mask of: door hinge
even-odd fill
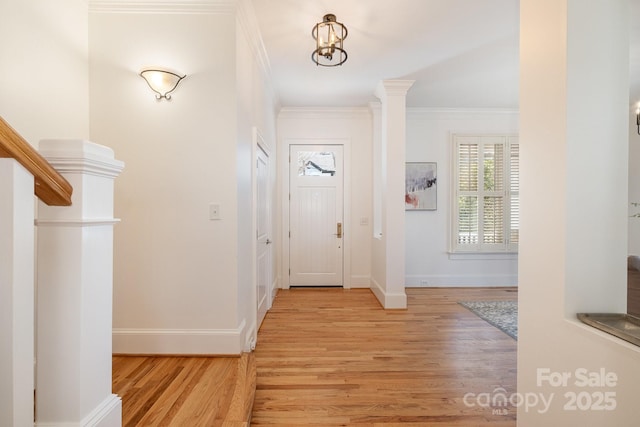
[[[291,233],[289,230],[289,238],[291,238]]]
[[[291,270],[289,268],[289,275],[290,277]]]

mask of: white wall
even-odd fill
[[[88,6],[84,0],[64,0],[53,2],[45,0],[22,0],[18,1],[4,1],[0,3],[0,14],[2,21],[0,28],[1,43],[0,55],[0,116],[4,117],[27,141],[37,147],[39,139],[60,137],[83,138],[89,137],[88,80]]]
[[[319,144],[344,143],[349,146],[351,154],[350,172],[351,184],[349,189],[345,188],[345,194],[350,191],[350,198],[346,200],[345,209],[350,209],[350,221],[345,223],[345,234],[349,233],[351,237],[351,246],[345,254],[346,270],[351,272],[345,281],[350,281],[351,287],[369,287],[371,266],[372,212],[372,126],[371,115],[368,108],[342,109],[287,108],[281,110],[278,119],[279,180],[282,194],[288,194],[288,144],[311,143]],[[288,270],[288,238],[282,233],[281,251],[282,255],[281,277],[285,277],[284,271]],[[283,196],[284,203],[279,207],[278,217],[283,217],[287,210],[288,202]]]
[[[238,232],[247,222],[246,169],[241,169],[250,146],[249,122],[269,123],[268,116],[255,117],[266,101],[251,111],[239,106],[249,95],[261,97],[261,81],[255,81],[255,71],[238,72],[235,61],[244,66],[249,62],[244,42],[237,42],[236,2],[221,2],[213,4],[175,6],[172,12],[141,5],[146,13],[139,13],[139,5],[113,4],[95,4],[90,15],[91,55],[91,137],[114,149],[128,167],[116,184],[116,216],[122,219],[115,232],[114,313],[114,352],[173,353],[238,353],[244,345],[249,310],[244,308],[250,285],[240,271],[252,268],[247,257],[247,235]],[[137,72],[145,66],[170,67],[188,75],[175,92],[171,101],[158,102]],[[209,203],[220,204],[221,220],[209,220]],[[251,84],[247,92],[236,93]]]
[[[409,108],[407,116],[407,134],[406,157],[409,162],[437,162],[437,211],[407,211],[405,216],[406,232],[406,286],[497,286],[517,284],[517,255],[463,255],[449,256],[449,245],[451,213],[451,135],[456,133],[505,134],[518,134],[518,112],[509,110],[491,110],[423,109]]]
[[[277,171],[276,164],[275,100],[267,77],[268,67],[266,54],[257,30],[257,24],[249,1],[242,1],[238,17],[236,32],[237,55],[236,60],[238,122],[237,127],[238,209],[238,226],[237,230],[239,246],[238,279],[237,303],[239,308],[238,321],[245,319],[247,324],[245,341],[257,337],[256,310],[256,265],[247,265],[254,260],[255,243],[254,212],[252,188],[253,175],[256,169],[252,159],[254,149],[253,130],[254,126],[265,141],[270,161],[270,193],[272,197],[271,214],[271,240],[276,242],[276,175]],[[271,287],[277,287],[276,252],[271,257],[272,264],[270,282]]]
[[[386,163],[384,160],[386,153],[386,147],[383,143],[382,130],[382,105],[380,101],[370,103],[372,117],[373,141],[372,139],[373,161],[373,175],[372,180],[373,190],[372,201],[373,199],[372,213],[373,233],[371,259],[371,282],[374,287],[377,282],[379,287],[386,287],[387,267],[386,256],[386,243],[382,238],[386,212],[384,208],[386,205],[386,188],[383,184],[386,179],[387,171]]]
[[[406,212],[406,286],[425,286],[423,281],[427,281],[427,286],[450,286],[517,285],[517,256],[487,255],[451,260],[448,253],[449,243],[451,133],[518,133],[518,112],[509,110],[461,110],[408,108],[407,113],[407,133],[406,154],[407,161],[434,161],[438,163],[438,211]],[[352,280],[358,285],[371,275],[371,269],[379,270],[384,266],[380,263],[371,264],[369,253],[376,250],[373,239],[373,186],[372,177],[373,151],[373,122],[371,116],[365,109],[350,110],[330,109],[284,109],[278,118],[278,138],[281,152],[287,153],[286,143],[296,139],[319,140],[349,138],[352,145],[352,202],[351,229],[353,233],[353,242],[351,254]],[[279,173],[286,178],[286,166],[280,165]],[[368,226],[359,225],[362,218],[368,219]],[[318,123],[331,123],[331,126],[319,126]],[[285,182],[280,186],[286,195]],[[382,277],[385,273],[381,269],[377,276]]]
[[[636,426],[638,422],[638,396],[640,392],[640,348],[581,324],[575,317],[576,312],[626,312],[626,272],[628,205],[628,65],[628,1],[618,0],[585,3],[573,0],[521,0],[521,77],[520,96],[521,118],[521,229],[519,255],[519,294],[518,391],[523,396],[541,396],[554,399],[549,409],[518,407],[518,425],[525,426]],[[586,386],[576,383],[578,369],[584,369],[596,378],[616,376],[607,384],[596,382]],[[541,375],[546,368],[552,373],[569,375],[566,385],[548,382]],[[582,410],[567,410],[572,393],[581,396]],[[603,393],[612,393],[604,411],[592,406]]]
[[[629,202],[640,203],[640,169],[638,166],[640,163],[640,137],[636,123],[636,115],[635,111],[638,106],[638,100],[631,100],[635,102],[630,106],[629,123],[629,161],[628,165],[629,177]],[[628,254],[640,256],[640,217],[631,217],[631,215],[640,214],[640,206],[636,207],[629,205],[629,222],[628,226],[629,230],[628,239]]]

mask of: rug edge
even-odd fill
[[[518,340],[517,335],[511,333],[507,330],[490,319],[487,318],[465,304],[471,303],[486,302],[502,302],[499,300],[489,300],[487,301],[457,301],[457,303],[465,308],[473,314],[480,318],[491,325],[497,329],[501,331],[516,341]],[[508,300],[504,302],[509,302]],[[510,302],[515,302],[514,300]]]

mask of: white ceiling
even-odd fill
[[[407,96],[407,105],[414,107],[473,107],[518,108],[518,75],[519,1],[513,0],[252,0],[271,67],[271,75],[282,106],[362,106],[375,99],[373,93],[378,82],[385,79],[410,79],[416,81]],[[344,45],[350,57],[342,66],[330,68],[316,66],[310,59],[314,44],[310,30],[327,13],[332,13],[347,26],[349,33]],[[631,70],[632,74],[632,101],[640,101],[640,25],[632,20]],[[640,17],[640,0],[630,0],[632,8],[630,16]]]

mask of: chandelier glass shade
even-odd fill
[[[337,22],[335,14],[327,14],[323,16],[323,21],[315,25],[312,30],[312,36],[316,42],[316,46],[311,56],[314,63],[320,66],[331,67],[341,65],[347,60],[347,53],[344,49],[343,43],[349,32],[343,23]]]

